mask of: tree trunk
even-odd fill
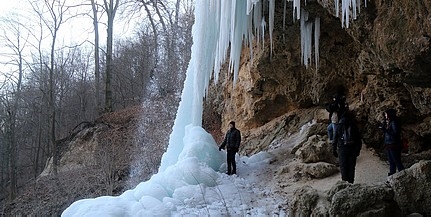
[[[11,154],[10,161],[11,159],[10,166],[11,170],[10,177],[11,175],[10,194],[11,200],[12,200],[16,197],[17,189],[17,160],[18,156],[16,138],[16,116],[21,96],[21,90],[23,74],[23,63],[22,50],[20,50],[21,45],[19,44],[20,42],[18,38],[18,62],[19,72],[16,91],[16,96],[13,107],[12,111],[11,124]]]
[[[95,76],[95,90],[96,108],[99,114],[99,116],[102,112],[101,100],[100,91],[100,67],[99,46],[99,40],[98,21],[98,17],[96,5],[94,0],[91,0],[93,15],[94,36],[95,37],[94,42],[94,50],[95,48],[94,55],[94,62],[95,66],[94,70]]]
[[[109,5],[107,1],[108,0],[104,0],[105,8],[108,17],[107,30],[107,41],[106,64],[106,69],[105,92],[105,112],[112,112],[113,110],[112,88],[111,83],[112,76],[113,70],[112,60],[113,34],[114,20],[116,11],[118,7],[118,4],[119,0],[115,0],[115,4],[114,6],[113,0],[109,0]]]

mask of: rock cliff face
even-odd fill
[[[222,129],[226,131],[229,121],[234,120],[245,135],[279,117],[293,111],[306,112],[310,108],[323,108],[325,103],[329,101],[334,93],[341,89],[345,90],[350,109],[354,112],[360,123],[366,145],[377,148],[381,145],[380,133],[377,126],[382,119],[382,112],[388,108],[395,108],[403,124],[403,135],[409,139],[411,152],[419,152],[430,148],[431,132],[431,1],[415,1],[395,0],[391,1],[377,0],[367,1],[367,7],[362,6],[357,19],[350,22],[350,28],[342,28],[341,19],[336,17],[333,1],[326,0],[308,1],[306,5],[302,5],[309,13],[310,18],[320,16],[320,62],[317,69],[312,59],[312,65],[307,68],[301,64],[300,31],[300,22],[292,19],[291,12],[286,17],[286,25],[283,27],[283,4],[276,5],[273,39],[273,53],[270,52],[269,41],[265,41],[265,47],[261,42],[253,44],[253,58],[247,47],[243,49],[239,78],[234,86],[232,76],[226,69],[221,72],[221,82],[211,86],[207,100],[206,114],[217,114]],[[254,152],[246,147],[248,153]],[[286,11],[292,11],[291,7]]]

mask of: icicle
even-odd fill
[[[301,50],[303,63],[308,69],[309,61],[311,58],[311,47],[312,39],[311,41],[312,35],[312,31],[313,23],[309,22],[308,21],[308,12],[302,9],[301,12],[300,24],[301,28]]]
[[[250,52],[250,62],[253,62],[254,58],[253,47],[253,38],[254,40],[253,31],[253,25],[252,27],[253,21],[252,23],[253,16],[248,16],[249,18],[249,22],[248,20],[249,25],[248,30],[248,44]],[[251,68],[251,64],[248,66],[250,67],[249,70]]]
[[[285,30],[286,19],[286,15],[287,9],[286,11],[287,3],[288,0],[284,0],[283,3],[284,3],[283,10],[283,33]]]
[[[261,42],[260,41],[260,33],[262,21],[262,4],[260,1],[255,4],[253,14],[253,22],[254,30],[256,37],[257,43]]]
[[[262,43],[262,47],[264,47],[264,36],[266,25],[265,19],[263,18],[262,17],[261,28],[262,33],[261,37]]]
[[[241,1],[232,1],[232,11],[231,34],[231,43],[230,62],[229,67],[230,71],[234,73],[234,85],[238,77],[238,76],[242,46],[243,39],[247,36],[247,30],[248,24],[247,26],[248,17],[246,11],[246,5]]]
[[[217,4],[217,19],[218,21],[214,27],[219,31],[216,33],[218,36],[216,44],[216,57],[214,61],[214,73],[215,77],[214,81],[217,82],[218,80],[218,76],[221,66],[226,59],[229,43],[230,26],[231,20],[231,13],[226,13],[230,8],[230,4],[226,1],[215,1]]]
[[[336,17],[339,17],[339,0],[334,0],[335,5]]]
[[[357,13],[359,14],[360,13],[361,1],[362,0],[356,0]],[[356,17],[355,18],[356,20]]]
[[[309,64],[305,64],[304,58],[305,46],[305,28],[305,17],[306,15],[304,11],[302,14],[301,12],[300,27],[301,44],[301,59],[303,63],[303,64],[307,66]]]
[[[259,0],[247,0],[247,15],[249,15],[251,11],[252,11],[254,6],[261,1]]]
[[[252,0],[247,0],[247,14],[251,14],[250,13],[252,10],[254,5]]]
[[[269,0],[269,26],[270,44],[270,59],[272,59],[273,47],[273,38],[274,22],[274,18],[275,4],[275,0]]]
[[[349,28],[349,20],[350,4],[351,0],[342,0],[342,27],[344,28],[346,28],[344,27]]]
[[[314,33],[314,42],[315,54],[315,58],[316,72],[318,71],[319,61],[319,47],[320,29],[320,17],[316,17],[315,20],[315,25],[314,23],[315,28]]]
[[[357,16],[357,0],[350,0],[351,7],[353,12],[353,20],[356,20]]]
[[[250,57],[252,60],[253,56],[253,52],[252,41],[254,37],[253,34],[253,16],[249,14],[247,17],[248,17],[248,19],[247,24],[248,22],[247,31],[247,40],[248,38],[247,44],[249,48],[250,53]]]
[[[293,19],[295,19],[295,11],[296,13],[296,19],[299,20],[301,15],[300,16],[301,12],[300,14],[301,9],[300,4],[300,0],[293,0]]]

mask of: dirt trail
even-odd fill
[[[276,197],[290,198],[295,190],[303,186],[308,185],[320,191],[329,191],[333,185],[341,179],[340,172],[328,177],[321,179],[298,180],[292,179],[292,177],[277,175],[278,171],[283,167],[288,168],[290,164],[295,163],[295,160],[291,154],[287,156],[274,156],[277,160],[263,168],[258,169],[247,174],[239,175],[249,180],[261,189],[266,189],[265,191],[277,195]],[[386,181],[388,169],[387,163],[383,161],[375,154],[373,150],[363,148],[357,162],[355,178],[355,183],[363,183],[371,185],[377,184]]]

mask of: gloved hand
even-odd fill
[[[334,157],[338,157],[338,154],[336,149],[333,149],[333,155]]]

